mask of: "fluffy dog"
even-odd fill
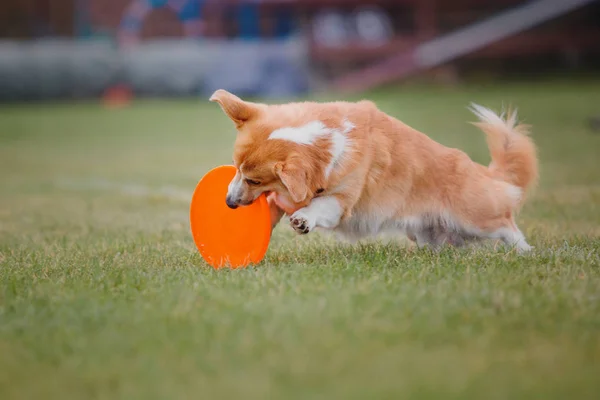
[[[535,184],[538,173],[536,150],[525,126],[518,123],[516,112],[499,115],[486,108],[473,104],[471,108],[480,121],[475,124],[486,134],[492,161],[488,167],[473,162],[463,151],[446,147],[381,111],[371,101],[318,103],[308,102],[271,105],[247,102],[224,90],[217,90],[211,97],[235,124],[238,132],[234,147],[233,160],[238,172],[229,185],[226,201],[230,208],[251,204],[260,194],[267,192],[275,225],[286,212],[294,230],[303,235],[321,227],[355,240],[389,231],[404,233],[419,245],[437,248],[445,244],[458,246],[479,239],[499,239],[523,252],[531,249],[513,218],[524,202],[527,191]]]

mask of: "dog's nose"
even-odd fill
[[[227,196],[226,199],[226,203],[229,208],[234,209],[238,208],[238,204],[229,196]]]

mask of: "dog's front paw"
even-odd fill
[[[315,227],[315,221],[311,220],[308,215],[300,210],[296,211],[290,218],[290,222],[292,227],[297,233],[302,234],[306,234],[312,231]]]

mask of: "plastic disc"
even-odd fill
[[[236,209],[230,209],[226,204],[226,196],[229,184],[236,174],[236,167],[227,165],[218,167],[208,172],[199,182],[194,192],[190,208],[190,225],[194,241],[200,253],[207,263],[215,268],[227,266],[234,268],[244,267],[252,263],[259,263],[264,257],[268,248],[271,235],[271,225],[269,208],[265,195],[261,195],[255,202],[247,206],[241,206]]]

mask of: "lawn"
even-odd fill
[[[519,107],[522,118],[532,125],[541,158],[541,184],[519,217],[519,224],[536,251],[524,257],[491,245],[480,249],[431,251],[415,249],[403,241],[378,241],[352,246],[315,234],[297,237],[286,223],[277,228],[264,263],[244,270],[211,270],[196,251],[188,228],[188,203],[197,181],[211,167],[230,162],[234,130],[217,106],[203,99],[180,101],[141,101],[127,109],[107,110],[97,103],[0,106],[0,399],[215,399],[219,398],[352,399],[382,398],[407,399],[597,399],[600,392],[600,133],[588,129],[587,118],[600,112],[600,81],[565,82],[451,88],[404,87],[365,94],[384,110],[447,145],[463,149],[479,162],[489,161],[483,135],[466,122],[475,119],[465,110],[471,100],[496,109],[509,102]]]

